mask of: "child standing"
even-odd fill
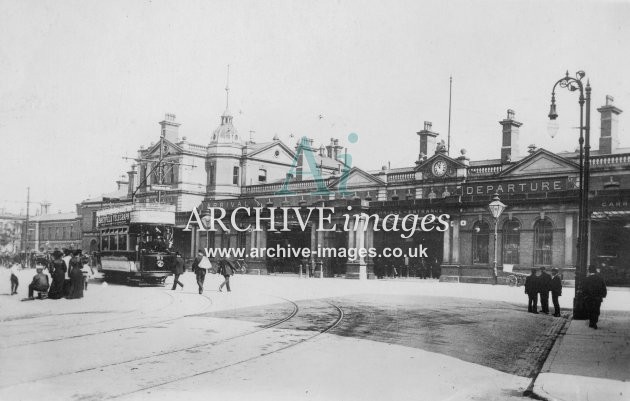
[[[94,273],[92,268],[89,263],[89,258],[85,256],[84,256],[81,261],[83,265],[81,270],[83,275],[84,285],[84,290],[87,291],[88,284],[88,280],[94,276]]]
[[[17,275],[17,264],[13,264],[10,269],[11,274],[10,278],[11,286],[11,295],[13,295],[17,294],[18,284],[19,286],[19,281]]]

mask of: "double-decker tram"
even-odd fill
[[[172,270],[175,263],[175,254],[172,250],[173,228],[175,224],[175,209],[173,205],[153,204],[134,204],[97,211],[96,215],[100,238],[100,257],[101,269],[106,279],[126,282],[134,284],[158,284],[163,285],[166,278],[172,274]]]

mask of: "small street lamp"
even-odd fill
[[[588,261],[588,236],[590,215],[588,201],[590,170],[590,111],[591,89],[589,80],[584,87],[582,80],[585,76],[584,70],[576,72],[576,77],[571,77],[567,71],[565,76],[557,81],[553,86],[550,110],[548,116],[550,120],[548,127],[549,135],[553,138],[557,134],[559,126],[556,120],[558,116],[555,101],[555,90],[558,85],[573,92],[579,90],[580,119],[579,154],[579,172],[580,188],[579,195],[578,238],[577,242],[578,258],[575,274],[575,297],[573,301],[573,319],[587,319],[582,288],[586,273]],[[586,102],[585,122],[584,119],[584,106]]]
[[[500,201],[498,193],[494,193],[492,202],[491,202],[488,207],[492,215],[495,219],[494,240],[494,261],[493,272],[494,284],[497,284],[498,280],[498,272],[497,268],[498,250],[497,248],[498,244],[498,223],[500,216],[507,206]]]

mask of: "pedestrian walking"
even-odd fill
[[[544,266],[540,267],[539,288],[538,288],[540,295],[541,311],[545,314],[549,314],[549,292],[551,289],[551,277],[546,271]]]
[[[179,285],[183,290],[184,286],[179,280],[179,278],[185,271],[185,265],[184,260],[181,255],[180,252],[176,252],[176,256],[174,268],[173,272],[174,276],[174,280],[172,288],[172,290],[176,290],[177,285]]]
[[[223,259],[219,261],[219,268],[218,273],[224,276],[224,280],[219,287],[219,292],[223,292],[222,291],[223,286],[226,286],[228,292],[231,292],[230,285],[230,276],[234,274],[234,268],[228,260]]]
[[[63,254],[61,251],[57,250],[53,252],[53,260],[48,267],[52,277],[52,283],[50,287],[49,294],[49,299],[61,299],[64,295],[64,290],[63,292],[65,278],[67,270],[67,267],[65,263],[62,258]]]
[[[561,277],[557,268],[552,268],[552,277],[550,285],[552,300],[554,307],[554,317],[560,317],[560,311],[559,298],[562,294],[562,282]]]
[[[538,294],[538,282],[537,269],[533,268],[532,267],[530,275],[526,277],[524,286],[525,288],[525,292],[528,296],[528,312],[538,314],[537,306]]]
[[[589,274],[586,278],[583,285],[583,291],[586,309],[589,319],[589,327],[596,329],[598,328],[597,324],[600,313],[600,306],[607,294],[607,288],[604,280],[599,273],[594,265],[590,265],[588,270]]]
[[[10,269],[10,271],[11,295],[13,295],[17,294],[17,290],[19,285],[19,281],[17,275],[17,264],[13,264]]]
[[[213,266],[209,260],[204,254],[203,250],[199,250],[197,255],[193,263],[193,269],[195,273],[197,282],[199,289],[199,294],[203,294],[203,287],[207,270]]]

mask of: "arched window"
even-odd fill
[[[503,263],[510,264],[519,264],[519,256],[520,240],[521,224],[516,220],[508,220],[504,223],[502,232],[503,236]]]
[[[473,263],[489,263],[489,226],[487,222],[481,221],[477,221],[473,227],[472,240],[473,248],[472,253],[473,259]]]
[[[538,220],[534,226],[534,265],[552,265],[552,246],[553,240],[552,223],[548,218],[543,220]]]
[[[258,175],[259,173],[258,181],[263,183],[267,181],[267,170],[263,168],[261,168],[260,167]]]

